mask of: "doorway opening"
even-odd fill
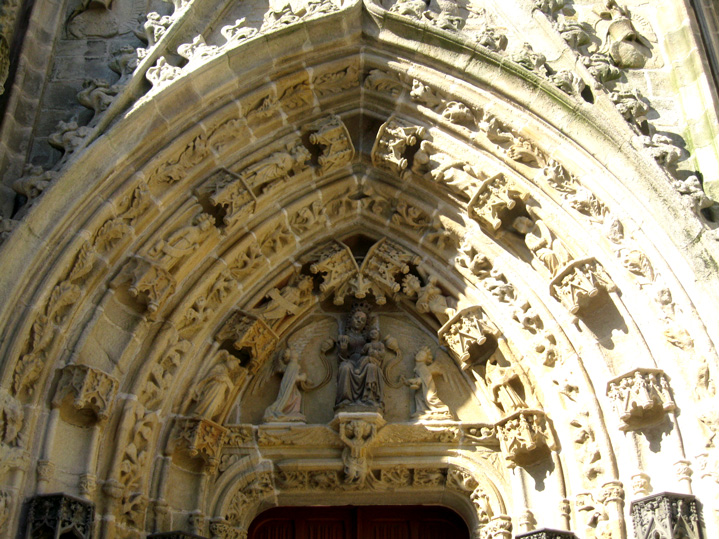
[[[249,529],[248,539],[469,539],[469,532],[467,526],[461,517],[448,508],[436,506],[344,506],[340,507],[276,507],[262,513],[253,522]]]

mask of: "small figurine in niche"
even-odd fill
[[[192,403],[188,413],[213,421],[220,419],[229,400],[235,385],[241,380],[244,369],[241,365],[240,360],[225,350],[221,350],[217,356],[221,359],[209,372],[205,378],[192,390]]]
[[[486,364],[485,379],[487,386],[491,393],[492,400],[504,414],[508,415],[518,410],[527,408],[528,407],[520,392],[524,393],[524,388],[520,379],[519,375],[512,366],[504,367],[500,366],[496,358],[493,356],[488,359]]]
[[[428,419],[452,419],[451,412],[439,397],[434,379],[435,376],[445,377],[439,365],[433,361],[433,356],[429,347],[423,347],[416,353],[414,372],[416,377],[409,379],[403,379],[404,384],[414,390],[415,411],[412,415],[413,418]]]
[[[301,371],[298,352],[292,348],[287,348],[282,355],[279,367],[276,372],[284,373],[276,400],[265,410],[263,421],[268,422],[278,421],[295,422],[305,422],[305,417],[302,412],[302,397],[300,390],[307,380],[306,374]]]

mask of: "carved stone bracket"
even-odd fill
[[[702,534],[700,520],[700,505],[694,496],[666,492],[631,502],[631,513],[636,539],[642,539],[652,537],[671,539],[675,538],[696,539],[702,539]]]
[[[83,365],[69,365],[60,370],[60,377],[55,396],[52,403],[53,407],[60,407],[64,419],[74,424],[85,426],[103,421],[108,418],[111,405],[118,388],[118,381],[114,378],[99,370]]]
[[[207,419],[197,418],[186,418],[178,422],[174,447],[175,451],[185,451],[190,458],[200,458],[209,469],[215,469],[219,463],[219,458],[227,432],[227,429],[216,423]]]
[[[342,167],[350,163],[354,157],[355,153],[351,138],[346,126],[338,116],[332,115],[316,122],[306,128],[310,133],[309,138],[310,144],[320,147],[320,154],[317,160],[319,167],[316,173],[323,175],[331,171]]]
[[[39,495],[30,500],[27,521],[26,537],[60,537],[66,534],[82,539],[90,539],[92,536],[94,516],[94,505],[90,502],[64,494],[53,494],[49,495]]]
[[[485,359],[496,347],[496,338],[500,335],[500,331],[488,318],[480,306],[471,306],[458,311],[452,318],[439,329],[438,333],[439,341],[448,346],[452,355],[459,361],[461,368],[465,370]]]
[[[545,528],[545,529],[536,530],[525,534],[517,535],[515,539],[576,539],[577,536],[572,532],[568,531],[549,529]]]
[[[408,166],[407,152],[409,148],[418,144],[427,130],[423,127],[409,125],[395,117],[390,117],[379,129],[371,154],[372,164],[377,167],[395,174],[401,174]]]
[[[337,428],[341,440],[345,445],[342,456],[344,464],[344,483],[364,484],[370,472],[370,464],[367,454],[368,449],[374,442],[378,432],[386,423],[381,414],[371,412],[347,413],[339,412],[332,423],[333,428]]]
[[[155,313],[175,291],[176,284],[175,280],[168,271],[141,258],[133,257],[128,262],[120,274],[113,282],[114,287],[129,283],[129,294],[147,306],[148,312]]]
[[[267,360],[273,352],[278,341],[278,337],[263,319],[251,314],[236,310],[230,317],[216,335],[215,340],[220,343],[230,341],[234,349],[248,356],[249,363],[243,366],[247,368],[250,374],[256,373],[258,368]]]
[[[480,539],[511,539],[512,535],[512,524],[511,517],[504,515],[500,515],[488,521],[490,522],[481,528],[479,535]]]
[[[529,193],[518,188],[512,180],[500,173],[484,180],[468,204],[468,215],[475,220],[482,226],[496,232],[503,224],[502,220],[508,211],[513,209],[518,201],[525,202],[529,197]]]
[[[552,280],[550,284],[550,294],[559,301],[573,314],[581,314],[591,302],[592,298],[596,297],[602,289],[609,292],[616,291],[616,287],[599,263],[592,257],[572,261],[559,271]]]
[[[537,410],[520,410],[502,419],[497,425],[497,435],[500,441],[501,448],[507,460],[510,467],[527,465],[532,464],[546,457],[549,451],[556,448],[555,438],[544,412]]]
[[[220,207],[226,211],[223,217],[223,223],[229,225],[251,215],[256,210],[257,198],[242,176],[224,168],[221,168],[214,172],[202,190],[209,193],[209,200],[212,205]]]
[[[620,417],[622,424],[619,429],[626,431],[650,425],[662,419],[666,413],[675,409],[675,405],[670,390],[668,377],[661,370],[648,368],[638,368],[609,381],[607,385],[607,393]]]

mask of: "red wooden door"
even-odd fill
[[[446,508],[434,506],[372,506],[356,507],[298,507],[274,508],[263,513],[252,523],[249,532],[249,539],[469,539],[469,534],[466,525],[458,515]]]

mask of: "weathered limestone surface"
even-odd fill
[[[96,0],[34,3],[0,129],[0,225],[0,529],[31,535],[44,526],[53,533],[75,527],[82,537],[245,537],[255,516],[272,505],[442,504],[462,515],[474,539],[546,538],[713,537],[719,533],[719,419],[716,402],[719,284],[713,175],[719,164],[714,94],[688,9],[682,2],[450,2],[309,0],[278,2]],[[0,31],[0,80],[9,54],[5,26]]]

